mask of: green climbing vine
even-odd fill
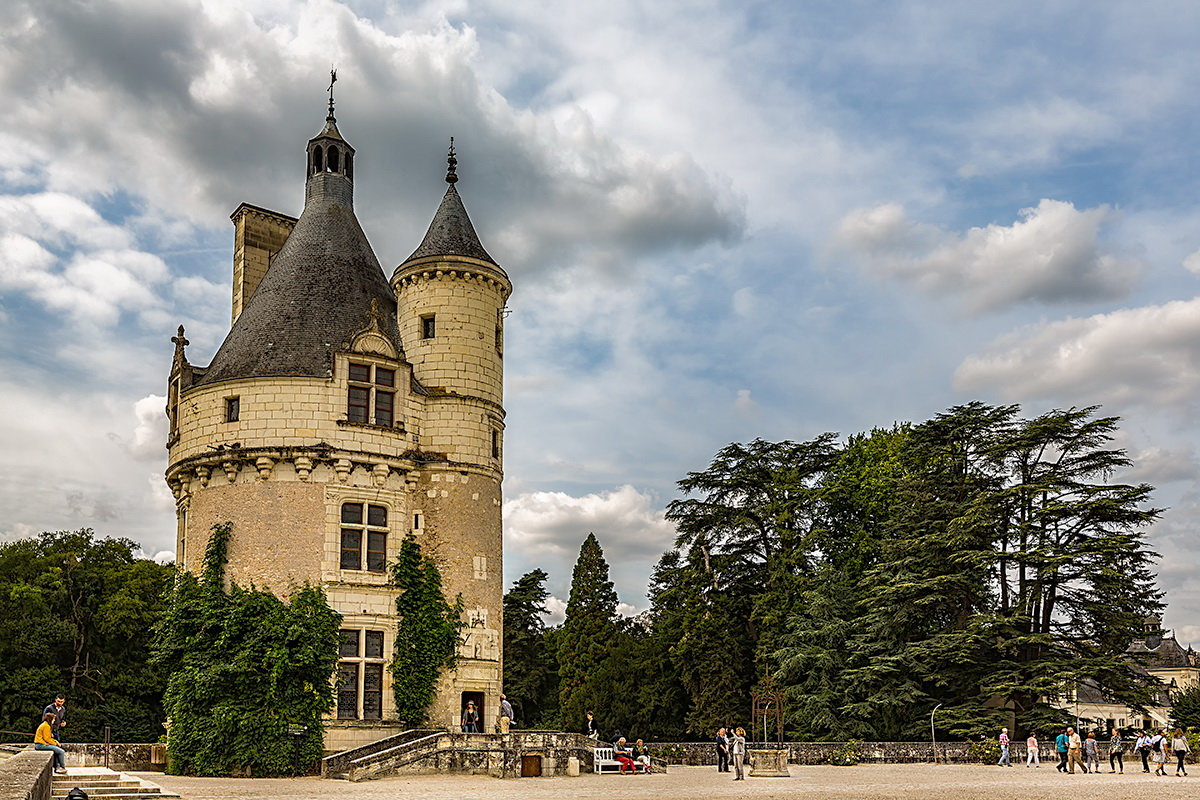
[[[402,543],[397,557],[391,567],[392,584],[399,592],[396,602],[397,624],[394,657],[389,668],[393,678],[394,697],[398,717],[412,725],[426,724],[434,698],[436,682],[442,671],[453,668],[456,662],[462,622],[462,599],[459,595],[453,603],[448,602],[444,594],[440,570],[431,558],[423,556],[417,543],[410,535]]]
[[[307,585],[295,587],[286,603],[268,591],[224,584],[228,545],[234,527],[228,522],[213,526],[199,578],[190,572],[179,572],[167,611],[156,631],[154,660],[171,671],[163,703],[170,723],[168,735],[168,771],[175,774],[276,776],[311,767],[322,755],[324,726],[322,716],[332,705],[335,691],[330,678],[336,665],[341,617],[328,606],[323,590]]]

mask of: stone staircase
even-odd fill
[[[364,766],[380,760],[379,754],[384,753],[394,754],[403,753],[408,746],[420,742],[416,749],[424,749],[424,744],[431,738],[436,742],[437,736],[444,732],[433,729],[410,729],[359,747],[340,752],[322,759],[321,771],[322,777],[349,779]]]
[[[121,773],[101,767],[73,767],[64,775],[54,774],[51,789],[51,800],[64,800],[70,790],[77,787],[86,792],[90,800],[155,800],[159,798],[178,798],[178,795],[164,791],[157,785],[125,773]]]

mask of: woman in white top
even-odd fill
[[[743,728],[739,727],[734,730],[734,735],[730,738],[729,747],[730,756],[735,775],[734,781],[741,780],[745,778],[743,765],[746,748],[745,732]]]
[[[1161,732],[1154,735],[1151,739],[1151,750],[1150,759],[1155,765],[1155,775],[1165,776],[1165,763],[1167,759],[1166,751],[1168,744],[1165,732]]]
[[[1190,747],[1186,737],[1182,729],[1176,728],[1173,734],[1171,742],[1171,748],[1177,759],[1177,763],[1176,776],[1186,776],[1187,774],[1184,764],[1185,758],[1190,751]]]
[[[1039,744],[1035,731],[1027,738],[1027,760],[1026,767],[1028,768],[1031,764],[1040,769]]]

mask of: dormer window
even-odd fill
[[[393,427],[395,423],[395,398],[396,370],[391,368],[351,362],[348,370],[347,421],[378,425],[386,427]]]

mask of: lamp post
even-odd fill
[[[936,744],[936,737],[934,725],[934,716],[937,710],[941,708],[943,704],[939,703],[931,712],[930,718],[931,740],[933,751],[934,764],[938,763]]]

